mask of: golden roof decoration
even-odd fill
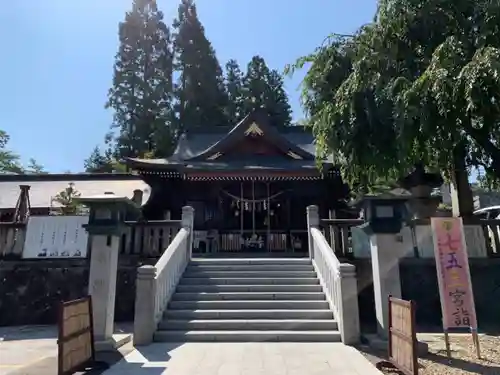
[[[264,133],[260,127],[254,122],[248,127],[244,134],[245,134],[245,136],[251,135],[255,135],[262,136]]]
[[[220,152],[218,152],[208,157],[207,160],[215,160],[221,156],[222,156],[222,153]]]

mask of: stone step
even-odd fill
[[[257,277],[266,278],[264,277],[273,278],[312,278],[316,277],[316,273],[313,271],[262,271],[258,270],[252,271],[206,271],[202,270],[192,271],[188,270],[184,273],[183,278],[217,277],[230,278],[240,278]]]
[[[237,319],[232,319],[228,320],[220,319],[211,320],[207,319],[197,319],[193,320],[164,320],[159,323],[159,330],[181,330],[185,331],[198,330],[236,330],[240,331],[247,330],[298,330],[302,331],[309,330],[337,330],[338,326],[336,321],[332,319],[253,319],[249,320]]]
[[[192,277],[188,278],[182,277],[180,281],[180,285],[276,285],[314,285],[319,284],[319,280],[315,277],[289,277],[277,278],[275,279],[267,277],[203,277]]]
[[[328,309],[329,305],[327,301],[318,301],[296,300],[292,301],[288,300],[263,300],[241,301],[235,300],[233,301],[170,301],[168,308],[172,309],[186,310],[191,309],[206,309],[211,310],[228,309],[232,310],[243,309],[256,309],[258,310],[267,309]]]
[[[177,292],[182,293],[199,293],[203,292],[207,293],[222,292],[322,292],[322,288],[320,284],[312,285],[287,285],[272,284],[268,285],[179,285],[177,288]]]
[[[308,258],[195,258],[190,261],[190,265],[195,265],[202,264],[207,265],[211,264],[218,265],[288,265],[305,264],[310,265],[312,261]]]
[[[233,310],[229,309],[219,310],[209,310],[193,309],[175,310],[167,309],[164,314],[165,319],[172,319],[176,320],[185,319],[240,319],[244,320],[261,319],[333,319],[333,312],[328,309],[292,309],[294,310],[274,308],[261,310],[253,309],[245,309]]]
[[[316,300],[323,301],[325,300],[325,296],[323,292],[222,292],[208,293],[204,292],[198,293],[178,293],[173,294],[172,301],[209,301],[232,300],[288,300],[292,301],[297,300]]]
[[[186,272],[209,271],[225,271],[223,272],[232,271],[284,271],[307,271],[311,272],[315,270],[312,264],[287,264],[283,265],[277,264],[227,264],[229,265],[221,264],[190,264],[187,268]]]
[[[188,341],[195,342],[341,342],[340,332],[335,330],[329,331],[289,331],[285,330],[259,331],[237,331],[233,330],[223,331],[164,331],[160,330],[155,333],[154,340],[158,342],[184,342]]]

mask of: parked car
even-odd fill
[[[500,220],[500,204],[495,206],[491,206],[487,207],[474,211],[474,215],[479,217],[485,220]],[[488,225],[487,230],[488,235],[487,235],[490,246],[493,253],[497,253],[500,249],[497,245],[500,245],[500,225]]]

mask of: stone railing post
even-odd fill
[[[307,222],[308,240],[309,256],[312,260],[314,248],[313,239],[311,233],[311,228],[318,228],[320,224],[319,214],[319,210],[318,207],[319,206],[311,205],[307,207]]]
[[[149,265],[145,265],[138,268],[136,283],[135,312],[134,319],[134,328],[133,341],[134,345],[145,345],[150,344],[153,340],[153,336],[156,329],[155,318],[156,281],[156,267]]]
[[[187,253],[187,258],[188,262],[191,259],[194,236],[193,229],[194,231],[194,211],[193,207],[189,206],[184,206],[182,209],[182,217],[181,219],[182,223],[182,227],[188,230],[189,234],[187,245],[188,246]]]
[[[360,326],[358,300],[358,290],[357,285],[356,270],[355,265],[344,263],[340,265],[341,300],[341,313],[342,317],[340,322],[341,326],[340,331],[342,335],[342,340],[345,345],[352,345],[358,343],[360,338]]]

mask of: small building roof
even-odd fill
[[[45,174],[41,175],[0,175],[0,209],[11,209],[15,208],[20,192],[20,185],[30,185],[29,195],[31,207],[38,208],[59,207],[60,205],[52,200],[56,195],[68,187],[72,181],[76,190],[83,196],[99,195],[108,192],[112,192],[117,195],[132,198],[134,190],[143,190],[143,204],[148,201],[151,191],[150,186],[146,183],[138,176],[127,174]]]

